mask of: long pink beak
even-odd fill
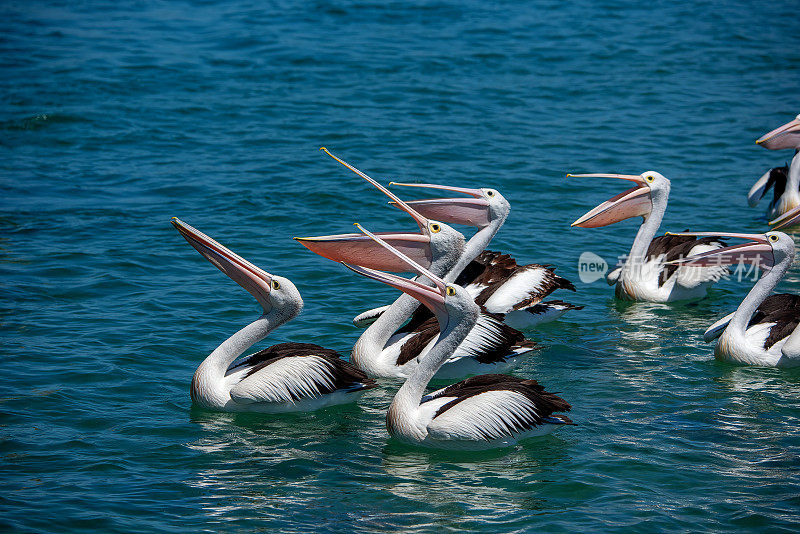
[[[674,233],[668,232],[667,235],[684,236],[713,237],[746,239],[751,241],[746,243],[727,247],[675,260],[667,263],[695,267],[719,266],[723,265],[746,264],[756,265],[763,268],[770,268],[774,263],[774,257],[772,248],[766,235],[762,234],[752,234],[717,232],[694,232]]]
[[[445,299],[441,292],[436,288],[427,286],[414,280],[407,279],[396,275],[343,262],[346,267],[359,274],[387,284],[413,297],[428,308],[436,315],[447,312],[444,306]]]
[[[773,230],[776,230],[796,225],[800,225],[800,205],[788,211],[782,215],[769,222],[770,227],[774,225]]]
[[[430,287],[418,281],[406,279],[395,275],[359,266],[344,264],[355,272],[390,285],[414,297],[438,316],[448,313],[445,306],[446,283],[441,279],[400,251],[391,246],[388,242],[355,223],[357,227],[368,237],[406,264],[411,271],[428,278],[435,286]]]
[[[602,177],[622,179],[638,183],[637,187],[629,189],[600,204],[575,221],[570,225],[586,228],[593,228],[605,226],[633,217],[649,215],[652,210],[652,202],[650,189],[642,177],[638,175],[604,174],[599,173],[597,174],[568,174],[567,177],[583,178]]]
[[[407,264],[370,238],[362,234],[339,234],[326,236],[310,237],[295,237],[294,239],[313,252],[330,260],[343,263],[354,264],[374,269],[398,272],[407,272],[411,270]],[[432,254],[430,246],[430,237],[426,235],[407,233],[381,233],[382,238],[419,264],[427,268],[431,266],[432,260]]]
[[[416,211],[386,188],[370,177],[358,169],[329,152],[326,147],[321,147],[320,149],[337,161],[364,179],[392,199],[400,208],[408,213],[416,221],[419,226],[421,231],[425,231],[427,229],[429,222],[425,217]]]
[[[789,149],[800,149],[800,114],[795,119],[775,129],[761,137],[755,143],[770,150]]]
[[[266,313],[272,308],[269,299],[269,294],[271,290],[272,275],[263,270],[252,263],[231,251],[213,239],[174,216],[171,221],[173,225],[187,241],[194,248],[210,262],[255,297]]]
[[[450,191],[468,195],[474,198],[440,198],[411,201],[405,201],[408,205],[427,218],[451,224],[459,224],[481,228],[489,225],[489,202],[484,198],[483,193],[480,189],[465,188],[432,184],[419,184],[390,182],[389,186],[395,185],[405,187],[416,187]]]

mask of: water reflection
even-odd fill
[[[469,503],[470,508],[481,508],[494,509],[498,507],[519,506],[520,497],[535,501],[536,507],[541,508],[546,500],[532,495],[541,491],[544,473],[569,460],[569,442],[555,434],[526,441],[513,448],[476,452],[430,450],[407,446],[391,439],[383,449],[381,467],[389,477],[384,488],[397,497],[436,506],[445,506],[455,503]]]

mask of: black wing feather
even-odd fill
[[[316,356],[322,358],[331,366],[334,379],[330,386],[321,384],[319,389],[322,394],[332,393],[338,390],[346,390],[365,389],[376,387],[375,381],[367,377],[364,372],[342,358],[338,352],[312,343],[304,343],[288,342],[274,345],[253,354],[229,367],[229,372],[244,367],[249,368],[244,378],[246,378],[275,362],[281,359],[289,357]]]
[[[490,374],[472,377],[447,387],[436,394],[425,397],[423,402],[442,397],[456,397],[438,409],[434,417],[438,416],[467,399],[476,395],[492,391],[512,391],[523,395],[531,402],[535,409],[531,411],[528,418],[509,421],[507,431],[511,433],[517,433],[545,423],[545,419],[551,417],[554,413],[570,411],[572,406],[557,394],[546,391],[543,386],[536,381],[503,374]],[[563,414],[558,414],[557,419],[566,424],[572,424],[571,420]]]
[[[776,323],[771,327],[769,335],[764,343],[764,348],[768,349],[781,340],[790,335],[800,323],[800,296],[789,294],[777,294],[768,296],[757,309],[750,321],[748,327],[764,323]]]

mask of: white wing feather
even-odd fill
[[[495,318],[482,312],[476,323],[467,336],[457,348],[452,356],[446,361],[449,362],[462,358],[475,358],[491,350],[504,345],[509,344],[508,340],[503,334],[503,323]],[[423,354],[425,354],[435,342],[438,336],[427,346]],[[527,348],[521,351],[513,351],[516,352],[526,352],[532,349]]]
[[[546,285],[545,282],[549,273],[547,269],[543,267],[537,267],[522,270],[516,273],[512,276],[498,289],[489,297],[485,304],[485,309],[491,313],[507,313],[512,310],[514,306],[531,295],[536,294],[544,293]]]
[[[771,174],[771,170],[769,170],[754,184],[748,193],[747,197],[749,206],[752,207],[756,206],[764,195]]]
[[[462,401],[433,419],[428,426],[429,435],[434,439],[445,440],[468,440],[472,441],[489,440],[510,436],[532,425],[539,416],[533,403],[526,396],[513,391],[495,390],[473,396]]]
[[[328,362],[319,356],[309,355],[282,358],[242,380],[230,390],[230,396],[234,401],[245,404],[262,402],[281,403],[290,403],[300,398],[311,398],[320,396],[322,389],[333,388],[334,382],[333,368]]]
[[[704,342],[710,342],[719,337],[723,332],[728,325],[732,318],[735,313],[734,311],[720,319],[714,323],[704,332],[703,336]]]
[[[606,273],[606,281],[608,285],[612,286],[616,284],[620,276],[622,271],[622,267],[618,267]]]
[[[796,360],[800,359],[800,327],[796,327],[794,331],[787,337],[785,342],[781,349],[782,354],[786,359]]]
[[[365,311],[353,318],[352,322],[354,326],[361,328],[365,328],[377,320],[391,305],[387,305]]]

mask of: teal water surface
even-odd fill
[[[0,528],[13,531],[193,532],[417,532],[469,530],[484,532],[639,531],[797,531],[800,514],[800,372],[719,364],[700,336],[708,324],[736,307],[752,282],[722,281],[704,301],[673,306],[617,303],[605,283],[579,283],[576,260],[586,250],[612,261],[630,247],[637,221],[594,230],[569,228],[570,221],[623,188],[615,182],[567,180],[566,172],[661,172],[673,181],[670,204],[662,229],[764,231],[763,210],[746,208],[745,191],[767,168],[783,163],[791,154],[762,150],[752,141],[800,112],[800,39],[795,2],[529,2],[169,2],[146,0],[124,4],[91,0],[84,2],[14,2],[0,4],[0,247],[2,350],[0,361]],[[376,230],[415,228],[369,186],[318,151],[322,144],[378,179],[496,187],[512,202],[512,214],[492,246],[526,262],[554,263],[579,289],[558,297],[586,307],[530,334],[545,348],[517,370],[569,400],[576,426],[504,451],[465,455],[413,449],[388,438],[383,415],[397,385],[386,381],[356,405],[296,416],[230,415],[192,409],[187,388],[196,365],[222,340],[258,315],[257,303],[190,248],[168,223],[176,215],[266,269],[294,280],[306,302],[304,313],[261,344],[290,340],[316,342],[348,354],[359,333],[349,322],[355,311],[390,301],[396,293],[306,251],[290,237],[351,231],[354,221]],[[800,292],[796,268],[778,289]]]

